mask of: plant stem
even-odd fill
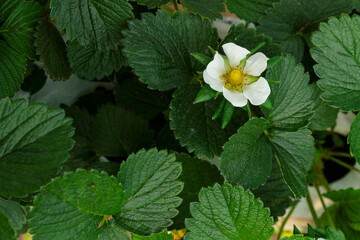
[[[294,211],[299,201],[297,201],[293,203],[291,208],[288,214],[284,220],[281,225],[277,239],[279,240],[281,237],[281,235],[283,231],[285,225],[288,220]]]
[[[262,47],[266,45],[266,44],[265,40],[264,42],[262,42],[255,47],[255,48],[251,50],[251,54],[255,53],[257,51]]]
[[[249,103],[248,104],[247,102],[246,109],[248,113],[249,118],[250,120],[252,116],[251,112],[251,109]]]
[[[177,0],[172,0],[174,7],[176,11],[180,11],[179,10],[177,3]]]
[[[334,228],[332,229],[336,229],[335,225],[325,204],[321,193],[320,194],[320,190],[318,185],[315,181],[314,184],[314,185],[318,194],[319,197],[324,209],[326,215],[330,225]]]
[[[359,173],[360,173],[360,170],[346,163],[345,163],[338,159],[334,157],[327,155],[325,155],[324,158],[332,161],[344,167],[350,169],[348,170],[353,170]]]
[[[318,217],[313,206],[313,205],[309,191],[307,191],[306,200],[312,216],[314,221],[317,228],[320,227],[320,222]]]
[[[343,152],[325,152],[329,155],[341,157],[352,158],[354,158],[351,154]]]

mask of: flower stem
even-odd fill
[[[332,161],[344,167],[349,169],[350,170],[356,171],[356,172],[360,173],[360,170],[346,163],[345,163],[338,159],[334,157],[327,155],[325,155],[324,158]]]
[[[285,226],[286,223],[294,211],[299,201],[297,201],[293,203],[291,208],[288,214],[282,223],[279,231],[277,239],[279,240],[281,237],[281,235]]]
[[[175,10],[178,11],[179,9],[177,4],[177,0],[172,0]]]
[[[351,154],[343,152],[327,152],[328,155],[342,157],[350,158],[354,158]]]
[[[320,227],[320,221],[317,215],[313,206],[313,205],[309,191],[307,191],[306,200],[312,216],[314,221],[317,228]]]
[[[255,47],[255,48],[250,51],[251,53],[252,54],[259,50],[260,48],[266,45],[266,44],[265,40],[264,42],[262,42]]]
[[[321,202],[323,206],[325,213],[326,216],[329,222],[329,224],[334,228],[332,229],[336,229],[335,225],[325,204],[321,193],[320,192],[318,184],[315,182],[314,181],[314,185]]]
[[[249,103],[247,103],[246,108],[246,109],[248,113],[249,119],[253,118],[252,117],[251,110]]]

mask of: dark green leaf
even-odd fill
[[[215,240],[225,240],[229,239],[246,240],[266,240],[270,238],[274,232],[273,223],[273,219],[271,218],[269,209],[263,207],[263,203],[258,199],[254,199],[254,195],[250,191],[246,191],[239,185],[234,187],[226,183],[221,186],[217,184],[212,188],[206,188],[201,190],[199,196],[199,202],[191,203],[191,213],[194,218],[186,219],[186,226],[189,231],[185,236],[185,240],[196,240],[200,239]]]
[[[9,98],[0,99],[0,125],[3,129],[0,133],[0,170],[0,195],[21,197],[25,196],[29,193],[37,191],[39,187],[45,184],[60,171],[60,164],[67,160],[68,156],[68,152],[73,146],[73,141],[71,138],[74,132],[70,118],[66,118],[63,110],[56,108],[48,109],[44,103],[37,103],[28,105],[25,99],[16,100],[12,102]]]
[[[225,0],[214,0],[210,1],[206,0],[180,0],[184,7],[193,12],[213,20],[217,18],[221,19],[222,17],[223,16],[219,13],[225,12],[225,10],[224,6]]]
[[[124,186],[126,203],[121,209],[120,213],[113,217],[119,225],[132,232],[141,235],[149,235],[163,230],[172,224],[171,218],[175,216],[178,212],[175,208],[179,206],[181,202],[180,198],[175,196],[181,192],[184,183],[175,180],[180,176],[182,164],[175,162],[176,158],[174,154],[169,154],[165,151],[158,151],[155,149],[150,149],[149,151],[141,150],[135,154],[130,155],[126,161],[121,165],[118,177],[120,183]]]
[[[351,126],[351,128],[348,137],[348,141],[350,145],[350,152],[356,159],[359,164],[360,162],[360,114],[357,114],[357,115]]]
[[[222,126],[221,126],[223,130],[227,125],[228,125],[232,118],[235,108],[229,101],[226,101],[224,108],[222,119]]]
[[[30,76],[29,76],[25,78],[23,84],[21,85],[21,89],[30,93],[31,94],[33,94],[39,91],[44,85],[46,83],[47,77],[44,70],[35,65],[33,65],[33,69]]]
[[[132,234],[132,240],[174,240],[174,238],[173,234],[168,234],[167,231],[164,231],[164,232],[156,234],[152,234],[152,235],[147,237],[135,235],[136,234]]]
[[[124,48],[124,54],[127,56],[129,65],[132,67],[136,75],[140,76],[140,81],[146,84],[152,89],[168,90],[184,84],[190,81],[196,72],[205,68],[198,61],[191,56],[191,53],[202,53],[211,56],[207,46],[215,47],[217,44],[217,33],[215,29],[212,29],[209,21],[202,20],[199,16],[192,16],[185,12],[179,13],[175,13],[172,17],[167,11],[159,11],[156,16],[149,13],[144,13],[141,20],[134,20],[129,22],[130,31],[124,31],[125,39],[123,40]]]
[[[174,131],[175,137],[180,140],[180,144],[187,147],[189,152],[195,152],[196,156],[201,157],[206,156],[211,159],[215,156],[219,156],[222,151],[222,145],[227,141],[230,136],[236,132],[237,128],[243,124],[247,119],[247,115],[245,111],[239,110],[235,111],[235,114],[227,128],[223,129],[221,127],[221,119],[212,120],[212,117],[219,105],[220,99],[209,101],[204,103],[192,104],[197,94],[200,89],[199,85],[193,84],[180,87],[176,90],[170,107],[172,109],[170,113],[170,126]]]
[[[243,19],[249,22],[251,22],[256,23],[259,19],[265,15],[265,10],[266,10],[272,7],[273,3],[278,2],[278,0],[227,0],[227,6],[230,12],[235,14],[236,15],[241,19]]]
[[[158,134],[156,140],[156,145],[158,149],[166,149],[170,151],[185,152],[186,152],[186,149],[180,146],[179,142],[176,138],[175,140],[174,132],[170,129],[170,125],[167,121],[167,123],[163,125]]]
[[[160,7],[161,6],[169,2],[171,0],[131,0],[129,1],[134,1],[138,3],[140,5],[144,5],[151,9],[154,8]]]
[[[265,78],[279,81],[279,83],[271,85],[271,94],[269,98],[273,105],[272,111],[268,114],[266,114],[273,128],[288,131],[295,131],[308,125],[311,117],[313,116],[313,101],[311,100],[312,90],[311,86],[309,84],[309,75],[304,73],[304,68],[301,64],[296,65],[295,60],[292,56],[284,56],[276,65],[269,69]]]
[[[9,221],[9,219],[0,209],[0,240],[16,240],[16,237],[15,232],[11,225]]]
[[[34,201],[34,207],[31,212],[30,227],[31,225],[31,233],[35,235],[34,239],[43,240],[64,240],[64,236],[68,239],[99,239],[93,237],[98,235],[98,227],[104,216],[115,214],[119,212],[124,202],[124,193],[122,187],[114,177],[109,177],[105,172],[87,171],[82,169],[77,171],[76,173],[72,172],[65,173],[63,177],[54,179],[50,184],[46,185],[36,197]]]
[[[271,140],[273,151],[276,157],[280,167],[283,176],[286,183],[290,189],[293,193],[295,198],[299,198],[306,195],[306,190],[307,185],[306,178],[307,173],[311,166],[314,155],[314,145],[313,138],[310,131],[306,129],[301,129],[296,132],[292,132],[272,131],[269,136]]]
[[[120,41],[121,32],[126,26],[128,19],[135,17],[131,11],[132,7],[127,0],[68,0],[62,1],[52,0],[50,4],[51,12],[51,18],[55,19],[60,29],[66,29],[66,33],[70,40],[79,40],[80,45],[84,46],[90,43],[97,49],[108,50],[117,48]]]
[[[198,201],[198,195],[201,189],[201,188],[213,186],[216,182],[220,184],[224,181],[222,176],[220,174],[219,170],[208,162],[192,157],[187,154],[176,154],[177,161],[181,162],[183,170],[178,180],[184,181],[184,187],[183,191],[178,196],[184,200],[178,208],[179,214],[173,219],[174,223],[169,229],[183,229],[185,226],[185,218],[190,218],[190,203],[193,202]]]
[[[209,86],[211,85],[205,84],[198,93],[194,101],[194,104],[202,102],[208,101],[216,97],[218,93],[218,92],[214,90]]]
[[[45,19],[41,19],[39,22],[38,30],[35,35],[36,37],[35,45],[37,54],[40,56],[40,61],[44,63],[45,68],[52,79],[57,80],[67,80],[71,74],[71,70],[69,64],[66,54],[66,46],[63,39],[55,26],[50,22]]]
[[[1,198],[0,199],[0,212],[1,212],[7,216],[11,225],[14,230],[21,230],[26,221],[26,213],[24,208],[19,204],[13,201],[9,200],[5,200]]]
[[[103,227],[98,230],[99,234],[100,235],[96,238],[93,239],[96,240],[131,240],[130,236],[119,226],[117,225],[115,221],[112,220],[108,225],[104,225]]]
[[[338,19],[332,18],[326,23],[320,24],[320,30],[312,35],[312,42],[315,46],[311,52],[312,56],[318,64],[314,68],[316,73],[319,77],[318,85],[324,92],[321,97],[326,101],[330,102],[330,105],[339,108],[344,111],[356,110],[360,110],[360,63],[360,59],[358,55],[356,46],[360,38],[360,32],[354,29],[359,29],[360,17],[355,15],[351,18],[347,15],[343,15]]]
[[[225,143],[224,150],[221,155],[221,164],[220,168],[225,179],[232,184],[239,184],[246,188],[255,188],[265,183],[271,171],[272,157],[271,145],[270,144],[263,132],[270,127],[270,123],[266,120],[262,118],[253,118],[247,122],[244,126],[240,127],[237,133],[232,136],[229,141]]]
[[[92,129],[92,133],[93,145],[97,153],[104,156],[127,156],[131,153],[145,146],[148,146],[153,134],[148,128],[148,122],[131,112],[124,110],[121,106],[105,105],[99,111],[96,116]]]

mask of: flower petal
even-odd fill
[[[247,74],[255,76],[260,76],[262,72],[266,69],[267,65],[267,61],[269,60],[263,53],[259,52],[251,56],[247,59],[246,64],[244,69],[244,73]]]
[[[223,87],[223,94],[226,99],[231,103],[232,103],[233,106],[238,107],[242,107],[246,105],[247,104],[247,100],[243,93],[236,91],[231,91]]]
[[[246,55],[250,53],[248,50],[233,43],[227,43],[222,46],[222,47],[229,61],[230,66],[233,68],[236,68],[238,64],[239,65],[241,60],[243,60],[246,56]]]
[[[213,60],[208,64],[206,70],[208,74],[209,75],[214,78],[216,78],[226,73],[225,69],[225,65],[224,60],[221,55],[216,52],[216,53]]]
[[[203,77],[205,82],[210,85],[211,88],[219,92],[222,92],[223,90],[223,80],[218,77],[215,78],[209,75],[207,70],[206,69],[203,73]]]
[[[250,101],[252,105],[260,105],[264,103],[270,94],[271,90],[269,85],[266,79],[262,77],[260,77],[257,81],[249,85],[245,85],[243,88],[243,92],[245,97]]]

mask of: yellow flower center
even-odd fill
[[[238,91],[242,89],[242,87],[244,80],[245,75],[241,70],[237,69],[233,69],[228,73],[224,75],[223,74],[224,83],[225,87],[230,90],[238,90]]]

